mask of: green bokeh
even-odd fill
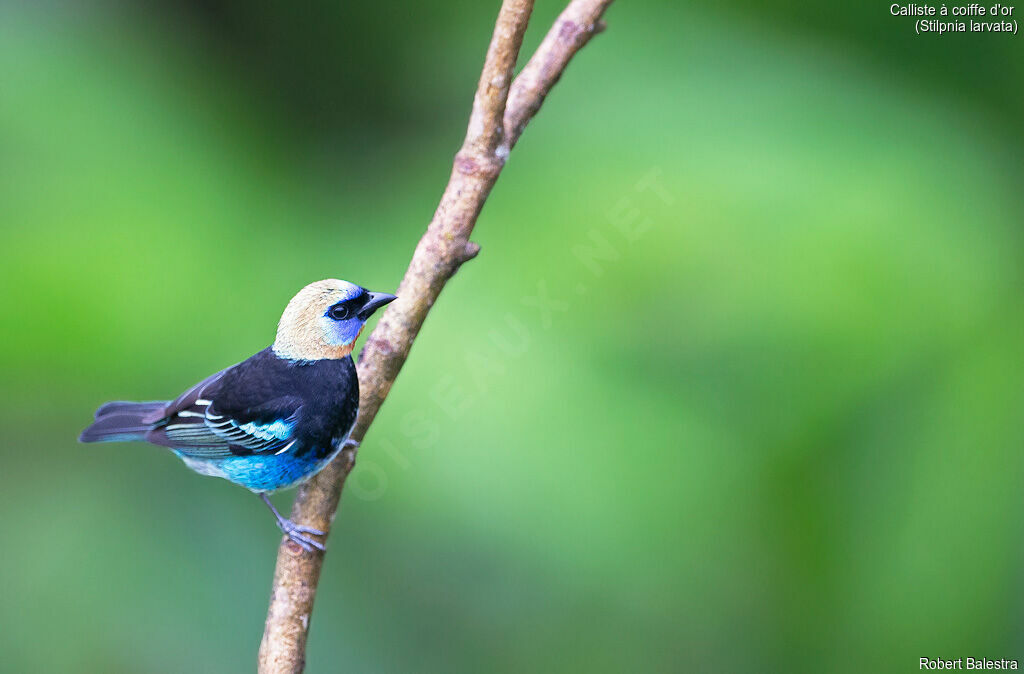
[[[1022,41],[1011,35],[920,37],[884,7],[731,1],[713,11],[676,3],[619,1],[608,14],[609,30],[579,55],[510,159],[473,235],[483,252],[448,284],[362,450],[331,539],[310,637],[309,671],[399,672],[913,671],[920,657],[1024,657],[1021,484],[1024,431],[1021,204]],[[0,505],[0,670],[15,672],[244,672],[253,669],[279,537],[262,505],[239,488],[189,473],[167,452],[139,445],[77,445],[76,435],[105,400],[169,398],[209,373],[266,346],[288,297],[312,279],[341,276],[382,291],[395,287],[448,176],[497,4],[458,2],[353,7],[324,0],[300,9],[257,3],[0,5],[0,311],[3,315]],[[535,45],[561,3],[541,2],[527,45]]]

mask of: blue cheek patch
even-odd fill
[[[363,321],[356,319],[351,319],[343,321],[334,321],[329,328],[329,337],[327,341],[333,345],[346,346],[354,342],[362,328],[364,324]]]
[[[247,434],[265,441],[282,440],[286,440],[291,437],[295,425],[295,421],[277,420],[267,424],[259,424],[255,422],[250,422],[237,426]]]

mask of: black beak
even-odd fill
[[[368,299],[363,305],[358,314],[359,319],[366,321],[377,309],[388,304],[397,298],[395,295],[386,293],[368,292]]]

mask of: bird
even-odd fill
[[[326,533],[292,521],[279,514],[267,495],[304,482],[321,470],[346,446],[359,446],[350,436],[359,407],[359,384],[352,356],[353,346],[369,317],[377,310],[398,298],[393,294],[369,291],[348,281],[329,279],[308,284],[290,300],[280,319],[273,344],[241,362],[205,378],[172,401],[109,402],[96,409],[93,423],[81,433],[79,440],[84,443],[142,441],[171,449],[188,467],[199,474],[227,479],[255,493],[271,510],[282,533],[307,551],[325,548],[315,537]]]

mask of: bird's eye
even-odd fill
[[[343,303],[339,303],[330,307],[328,311],[328,315],[331,319],[341,321],[339,320],[344,320],[350,317],[350,311]]]

